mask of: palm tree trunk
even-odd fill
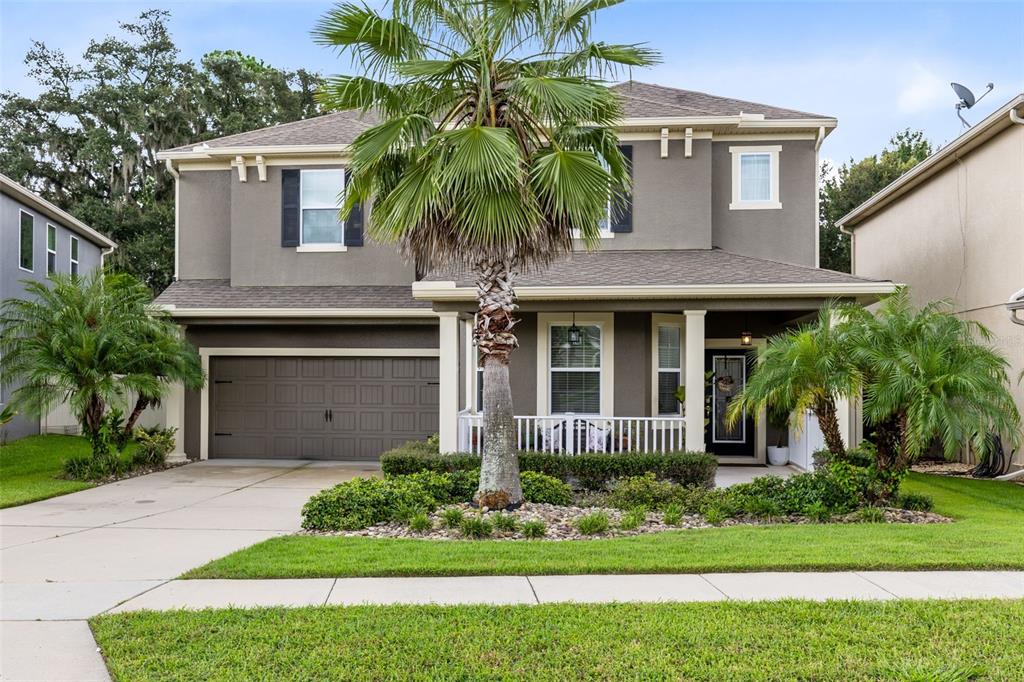
[[[138,398],[132,411],[129,415],[124,426],[123,434],[126,441],[131,437],[135,424],[141,416],[144,411],[150,404],[150,400],[140,395]]]
[[[817,419],[823,435],[826,447],[835,456],[841,457],[846,455],[846,450],[839,424],[834,400],[829,397],[818,401],[813,410]]]
[[[479,506],[495,509],[519,507],[523,499],[519,474],[515,422],[509,378],[510,354],[518,344],[513,328],[518,321],[514,316],[516,306],[513,285],[515,274],[510,260],[494,260],[479,262],[477,270],[477,290],[479,310],[474,331],[474,335],[484,371],[483,383],[483,429],[484,437],[479,488],[474,500]]]

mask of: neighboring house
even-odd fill
[[[102,265],[104,254],[115,248],[114,242],[61,209],[5,176],[0,176],[0,300],[25,297],[25,280],[45,281],[51,273],[69,273],[84,274]],[[59,408],[41,419],[18,416],[5,427],[7,439],[11,440],[43,431],[62,432],[77,428],[76,420]],[[15,386],[0,386],[0,405],[6,404]]]
[[[523,446],[573,450],[707,448],[727,462],[760,463],[765,459],[766,425],[752,416],[729,428],[722,413],[752,370],[747,353],[769,335],[809,317],[829,298],[871,302],[894,288],[890,282],[817,269],[817,152],[837,121],[829,117],[632,81],[615,87],[626,109],[619,136],[634,177],[631,205],[608,216],[600,252],[582,252],[541,272],[524,273],[517,284],[520,308],[519,349],[513,356],[512,388]],[[207,388],[165,400],[169,423],[182,429],[181,445],[188,456],[371,459],[398,443],[439,433],[442,451],[477,449],[480,443],[480,378],[470,336],[476,298],[469,274],[433,272],[421,277],[393,248],[364,239],[362,209],[342,224],[337,221],[336,197],[344,185],[347,145],[373,122],[372,118],[346,111],[161,152],[178,182],[176,280],[158,299],[185,328],[210,374]],[[704,369],[714,370],[709,428],[699,418],[684,422],[675,389],[687,384],[686,412],[704,411]]]
[[[1011,387],[1019,409],[1024,413],[1024,388],[1018,380],[1024,368],[1024,328],[1014,324],[1007,303],[1024,288],[1024,124],[1024,95],[1019,95],[847,214],[838,224],[851,236],[853,273],[870,278],[893,278],[909,285],[914,303],[921,304],[942,299],[949,299],[957,313],[983,324],[994,334],[993,344],[1010,361]],[[1016,461],[1024,463],[1024,456],[1019,452]]]

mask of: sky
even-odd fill
[[[992,81],[996,89],[964,116],[974,123],[1024,90],[1024,2],[689,2],[677,0],[631,0],[601,13],[595,29],[596,38],[610,42],[645,43],[662,52],[663,64],[632,74],[638,80],[771,104],[836,117],[840,125],[822,146],[822,157],[834,163],[879,152],[895,133],[905,128],[921,129],[933,143],[945,144],[961,133],[949,81],[964,83],[979,96]],[[170,9],[172,34],[184,57],[195,60],[213,49],[235,49],[255,56],[274,66],[291,69],[302,67],[328,75],[343,72],[347,64],[329,50],[313,44],[308,32],[332,3],[308,0],[154,0],[147,2],[116,0],[0,0],[0,88],[30,94],[37,90],[22,61],[34,39],[77,59],[92,39],[118,32],[117,23],[135,18],[144,8]]]

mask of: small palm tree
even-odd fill
[[[858,396],[862,380],[860,371],[851,357],[846,336],[846,325],[838,323],[851,312],[847,306],[829,304],[821,308],[817,321],[772,337],[759,355],[757,364],[744,389],[730,405],[727,416],[732,424],[746,412],[756,414],[763,408],[777,415],[785,414],[794,418],[808,408],[815,414],[829,452],[842,456],[846,451],[837,416],[836,398]]]
[[[874,426],[879,469],[898,472],[905,470],[921,453],[938,441],[947,457],[966,444],[979,454],[986,454],[993,443],[988,434],[999,434],[1017,448],[1022,441],[1021,418],[1009,389],[1008,362],[988,344],[992,334],[981,324],[955,316],[947,302],[936,302],[917,310],[911,303],[908,290],[903,289],[883,300],[875,313],[862,310],[852,315],[849,327],[852,356],[865,377],[864,416],[867,423]]]
[[[599,222],[606,217],[610,198],[628,191],[630,171],[618,147],[614,126],[620,118],[620,102],[600,79],[622,68],[654,64],[657,54],[638,45],[613,45],[591,40],[593,15],[617,1],[519,0],[395,0],[381,13],[361,4],[341,3],[324,17],[313,32],[318,41],[349,54],[361,75],[330,78],[320,97],[327,108],[372,111],[383,121],[360,135],[351,146],[350,175],[342,212],[346,216],[355,204],[373,202],[367,230],[378,241],[394,243],[422,270],[437,268],[467,269],[475,275],[479,308],[474,335],[484,371],[484,443],[478,503],[492,507],[513,506],[522,502],[509,376],[510,355],[516,346],[514,280],[523,269],[547,265],[572,249],[574,235],[590,247],[599,243]]]
[[[201,367],[198,378],[193,373],[199,362],[195,350],[182,339],[171,321],[148,310],[152,297],[148,288],[128,275],[96,272],[86,277],[53,274],[47,283],[26,281],[26,299],[7,299],[0,307],[0,382],[20,386],[12,393],[11,405],[23,413],[39,416],[57,404],[67,403],[90,439],[95,457],[102,458],[111,454],[106,422],[109,408],[124,404],[130,394],[155,400],[164,394],[169,380],[185,380],[194,386],[202,383]]]

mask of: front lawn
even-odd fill
[[[914,474],[904,483],[904,490],[928,494],[934,499],[936,512],[957,519],[951,524],[850,524],[753,526],[680,531],[624,538],[564,542],[546,541],[445,541],[378,539],[358,537],[289,536],[268,540],[188,572],[184,578],[273,578],[379,576],[508,575],[608,573],[649,573],[787,570],[1024,568],[1024,543],[1020,540],[1024,521],[1024,487],[1006,483]]]
[[[115,680],[378,680],[382,679],[479,680],[683,679],[688,680],[966,680],[1019,680],[1024,666],[1024,601],[795,602],[505,606],[408,606],[143,612],[95,617],[91,625]]]
[[[0,447],[0,508],[24,504],[93,487],[92,482],[66,480],[59,478],[63,461],[72,457],[90,455],[90,447],[87,439],[77,436],[55,435],[37,435],[25,437]]]

